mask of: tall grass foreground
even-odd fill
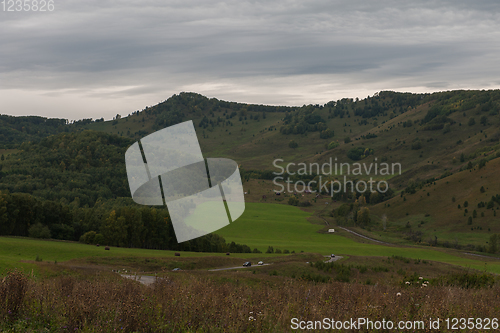
[[[249,286],[243,280],[215,281],[208,278],[186,274],[183,279],[158,279],[152,286],[145,286],[131,280],[100,277],[89,279],[72,276],[60,276],[49,279],[37,279],[14,269],[2,279],[0,285],[0,332],[37,332],[42,330],[52,332],[183,332],[189,331],[206,332],[291,332],[291,319],[316,320],[331,318],[342,320],[364,317],[373,320],[422,320],[427,322],[429,318],[468,317],[494,318],[500,315],[500,288],[496,286],[478,289],[466,289],[449,286],[410,287],[370,286],[337,282],[317,283],[281,277],[270,277],[260,283]]]

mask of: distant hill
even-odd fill
[[[28,177],[39,174],[45,179],[40,170],[52,170],[52,179],[59,179],[62,168],[76,180],[108,172],[103,178],[117,180],[104,182],[106,189],[92,189],[91,202],[98,197],[128,196],[123,157],[127,146],[144,136],[157,130],[187,120],[193,120],[205,157],[228,157],[237,161],[243,169],[276,171],[272,164],[274,159],[280,158],[287,162],[325,163],[336,156],[340,162],[353,162],[352,151],[360,147],[371,150],[372,154],[359,161],[366,163],[376,162],[401,163],[404,173],[387,179],[395,191],[402,190],[411,183],[456,172],[471,162],[477,163],[481,155],[497,153],[500,136],[500,90],[485,91],[455,91],[426,94],[399,93],[384,91],[362,100],[343,99],[320,105],[308,105],[300,107],[265,106],[222,101],[193,93],[180,93],[155,106],[123,116],[118,115],[113,121],[85,119],[68,125],[64,119],[46,119],[39,117],[13,117],[1,116],[3,126],[8,129],[0,137],[0,152],[6,148],[20,148],[21,152],[1,163],[3,177],[0,181],[0,188],[46,196],[43,191],[50,188]],[[88,130],[107,133],[105,135],[91,134]],[[297,148],[291,148],[290,141],[297,142]],[[117,169],[113,177],[107,168]],[[72,201],[75,195],[68,193],[68,200]],[[112,152],[98,152],[113,148]],[[5,151],[6,156],[15,151]],[[83,162],[89,168],[81,168]],[[42,139],[58,133],[55,137]],[[98,146],[105,142],[105,148]],[[72,188],[82,188],[83,184]]]
[[[71,130],[66,119],[47,118],[36,116],[25,116],[19,117],[4,115],[0,115],[0,149],[11,149],[15,148],[20,144],[24,142],[38,140],[47,136],[63,132],[67,132]]]
[[[418,94],[383,91],[361,100],[343,99],[326,103],[296,107],[272,106],[227,102],[193,93],[179,93],[157,105],[122,116],[118,115],[111,121],[85,119],[69,124],[65,119],[47,119],[40,117],[20,117],[0,116],[0,155],[0,190],[31,194],[44,200],[51,200],[78,207],[93,206],[98,199],[129,203],[130,198],[124,163],[124,154],[128,146],[149,133],[188,120],[193,121],[205,157],[228,157],[238,162],[245,176],[269,179],[274,171],[273,160],[282,159],[283,163],[324,163],[336,158],[340,162],[381,163],[401,163],[402,174],[373,178],[387,180],[395,196],[375,205],[367,195],[367,202],[371,210],[373,232],[384,231],[382,217],[386,216],[389,224],[385,231],[390,237],[415,239],[429,243],[437,238],[452,242],[446,231],[457,230],[464,234],[456,240],[463,244],[485,242],[489,232],[500,232],[492,208],[498,209],[498,202],[491,198],[500,193],[500,178],[494,177],[500,158],[500,90],[485,91],[452,91],[429,94]],[[463,206],[465,201],[474,206],[465,211]],[[468,221],[475,208],[477,216]],[[479,192],[480,184],[485,187],[485,192]]]
[[[226,156],[236,159],[245,169],[273,170],[272,161],[276,158],[283,158],[285,162],[325,162],[334,157],[347,162],[352,161],[348,156],[349,149],[360,147],[372,148],[375,152],[364,161],[369,162],[382,159],[401,163],[406,174],[393,180],[398,187],[404,187],[409,180],[424,179],[440,175],[447,171],[459,169],[462,165],[459,161],[463,152],[467,161],[489,146],[495,146],[500,138],[499,128],[500,90],[486,91],[455,91],[427,94],[382,92],[362,100],[343,99],[329,102],[323,105],[310,105],[292,108],[242,104],[219,101],[191,93],[180,93],[155,106],[112,121],[88,123],[85,128],[137,139],[164,127],[187,120],[193,120],[205,156]],[[329,150],[327,145],[335,141],[339,146]],[[297,142],[298,148],[289,148],[292,140]]]

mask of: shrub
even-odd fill
[[[487,117],[486,116],[482,116],[480,120],[480,123],[483,125],[487,125],[488,123]]]
[[[103,244],[105,241],[105,239],[103,235],[99,233],[100,234],[96,234],[94,238],[94,243],[91,244]]]
[[[327,129],[320,132],[320,138],[322,139],[326,139],[330,138],[334,136],[334,131],[330,130],[331,129]]]
[[[333,149],[339,146],[341,144],[337,143],[339,142],[333,141],[329,143],[327,147],[328,150]]]
[[[51,236],[50,229],[46,226],[45,226],[38,222],[30,227],[28,230],[29,237],[36,238],[51,238]]]
[[[354,147],[356,148],[351,148],[347,153],[347,157],[355,161],[360,160],[374,153],[374,150],[372,149],[361,147]]]
[[[85,233],[81,236],[79,241],[86,244],[94,244],[98,242],[95,242],[96,232],[94,231],[90,231]],[[97,243],[99,243],[99,244],[103,243],[102,241]]]
[[[289,147],[293,149],[297,148],[298,147],[298,143],[296,141],[292,140],[289,142]]]
[[[299,200],[294,196],[293,196],[289,198],[288,203],[290,205],[297,206],[299,204]]]

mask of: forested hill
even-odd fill
[[[55,118],[51,119],[37,116],[25,116],[19,117],[4,115],[0,115],[0,149],[11,149],[16,147],[23,142],[32,141],[36,141],[47,136],[63,132],[67,132],[71,130],[66,119],[59,119]]]
[[[130,139],[95,131],[84,131],[80,132],[67,133],[46,137],[35,143],[31,142],[25,142],[19,146],[19,152],[6,156],[1,163],[0,180],[0,190],[14,192],[30,193],[40,198],[80,206],[89,205],[91,208],[99,197],[104,200],[119,197],[126,197],[130,195],[124,161],[124,154],[129,145],[134,142]]]
[[[69,124],[65,119],[47,119],[40,117],[20,117],[0,116],[0,234],[40,237],[53,237],[94,242],[92,235],[100,234],[108,244],[163,248],[178,248],[166,221],[169,213],[163,208],[140,207],[131,201],[124,158],[126,149],[137,140],[154,131],[188,120],[193,120],[204,157],[226,157],[235,160],[248,175],[265,178],[273,172],[273,160],[280,158],[285,162],[324,163],[335,157],[341,162],[361,161],[368,164],[378,161],[402,163],[403,173],[386,179],[401,201],[406,202],[405,193],[413,193],[430,184],[458,182],[464,173],[487,172],[497,161],[487,164],[500,156],[500,90],[485,91],[453,91],[428,94],[381,92],[361,100],[346,98],[321,105],[306,105],[299,107],[264,106],[220,101],[192,93],[180,93],[155,106],[132,112],[127,116],[117,115],[112,121],[85,119]],[[445,198],[456,206],[455,199],[487,206],[492,199],[483,197],[497,195],[500,184],[498,177],[490,177],[480,197]],[[383,201],[384,215],[405,218],[411,210],[395,204]],[[204,245],[193,245],[193,249],[210,248],[222,240],[213,240]],[[127,235],[111,232],[116,225],[126,226]],[[444,214],[435,212],[436,220],[449,222]],[[361,194],[352,192],[346,200],[355,201]],[[148,235],[163,235],[147,244]],[[443,203],[430,202],[429,206],[441,207]],[[422,208],[409,197],[407,202]],[[133,228],[144,225],[140,232]],[[427,193],[426,198],[438,198]],[[484,224],[487,231],[491,226]]]
[[[334,156],[345,162],[362,159],[369,164],[375,159],[400,162],[405,169],[405,175],[390,180],[401,189],[411,181],[423,180],[460,170],[471,160],[473,164],[484,153],[496,152],[500,137],[499,130],[500,90],[486,91],[453,91],[428,94],[401,93],[384,91],[361,100],[346,98],[324,104],[291,107],[256,105],[223,101],[193,93],[180,93],[155,106],[132,112],[129,116],[117,116],[111,121],[85,119],[69,124],[63,119],[47,119],[39,117],[0,117],[0,125],[7,128],[0,133],[0,190],[33,194],[39,198],[92,206],[98,198],[107,199],[130,196],[124,165],[124,152],[128,146],[149,133],[186,120],[193,120],[205,157],[228,157],[237,161],[246,170],[271,170],[273,159],[280,157],[286,162],[323,162]],[[359,152],[370,151],[369,155],[355,155]]]

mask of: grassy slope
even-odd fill
[[[197,127],[204,114],[202,110],[186,112],[186,119],[193,119],[203,153],[207,157],[230,157],[247,169],[258,169],[275,170],[272,163],[275,158],[282,158],[285,162],[325,162],[338,156],[339,162],[351,162],[345,155],[350,148],[362,145],[374,149],[375,155],[367,158],[362,162],[371,163],[376,157],[379,162],[383,156],[390,162],[401,163],[405,173],[390,180],[395,190],[403,189],[409,180],[420,180],[440,175],[446,171],[457,171],[464,163],[453,163],[453,158],[459,159],[461,153],[467,155],[496,144],[488,141],[498,130],[500,116],[492,115],[472,109],[465,112],[453,112],[448,117],[454,122],[449,133],[444,134],[443,130],[423,131],[419,124],[404,128],[403,123],[411,119],[414,123],[424,118],[429,110],[430,103],[426,103],[401,114],[390,107],[384,115],[365,119],[356,116],[350,111],[351,117],[328,119],[328,108],[315,109],[314,113],[321,116],[335,133],[332,139],[320,139],[318,131],[301,135],[284,135],[279,132],[285,113],[267,113],[266,119],[260,117],[258,121],[249,119],[250,115],[261,115],[261,112],[247,112],[248,118],[245,122],[238,121],[238,115],[230,119],[234,126],[217,126],[211,130]],[[139,139],[144,135],[134,136],[135,131],[153,132],[156,116],[143,111],[136,115],[121,118],[114,126],[112,121],[87,124],[87,128],[126,136],[129,130],[132,137]],[[331,141],[338,141],[341,146],[329,151],[325,150],[325,144]],[[422,149],[412,151],[411,144],[417,139],[422,142]],[[225,111],[215,111],[211,119],[224,118]],[[479,118],[485,114],[488,118],[488,125],[479,125]],[[299,143],[299,148],[293,149],[287,146],[292,139]],[[375,134],[379,137],[372,139],[362,139],[361,136],[369,133]],[[467,122],[470,117],[476,118],[476,125],[468,126]],[[346,137],[350,137],[353,141],[347,145],[342,141]],[[457,144],[457,140],[463,140],[462,144]],[[393,110],[395,112],[391,120],[390,116]],[[269,131],[273,125],[276,130]],[[458,109],[460,105],[452,105]],[[360,123],[367,120],[367,124]],[[358,104],[362,107],[364,102]]]
[[[380,203],[372,208],[372,214],[379,216],[386,214],[389,222],[387,229],[397,235],[409,230],[406,226],[408,222],[412,229],[423,232],[423,240],[434,239],[435,235],[440,240],[457,241],[461,244],[478,243],[485,244],[493,233],[500,233],[499,214],[495,217],[492,209],[478,208],[478,203],[482,201],[487,203],[493,195],[500,194],[500,184],[497,173],[500,167],[500,159],[497,158],[487,163],[485,168],[462,171],[423,187],[414,194],[407,194],[403,197],[397,196],[384,203]],[[472,225],[467,225],[468,217],[472,216],[473,210],[477,210],[477,218],[473,219]],[[468,201],[468,213],[465,214],[464,201]],[[482,194],[480,189],[483,185],[486,191]],[[498,204],[495,204],[494,209],[498,211]],[[480,217],[483,212],[485,217]]]

